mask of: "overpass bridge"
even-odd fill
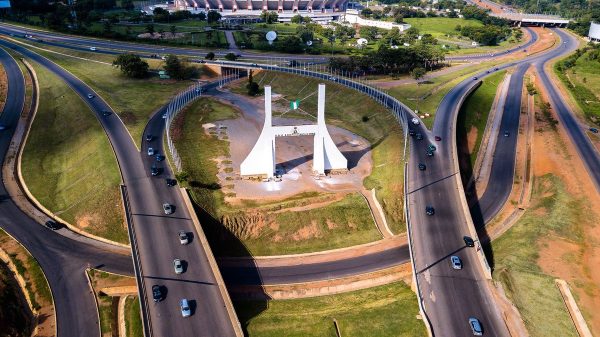
[[[552,15],[532,14],[528,14],[513,12],[504,12],[500,13],[493,13],[489,15],[491,16],[501,18],[508,20],[514,25],[519,27],[524,26],[556,27],[563,28],[567,27],[569,23],[568,19],[561,18],[561,17]]]

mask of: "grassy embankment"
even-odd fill
[[[16,241],[0,228],[0,247],[8,254],[18,273],[25,281],[25,286],[30,296],[30,299],[34,308],[39,311],[41,317],[48,319],[52,315],[53,305],[51,292],[42,270],[37,261]],[[20,307],[21,303],[12,302],[13,307],[9,312],[5,312],[6,316],[2,317],[13,317],[16,319],[29,309],[17,308],[15,305]],[[9,310],[11,303],[9,300],[16,293],[6,294],[0,295],[2,306],[1,311]],[[19,321],[15,320],[10,322],[16,325],[24,327],[25,321]],[[2,277],[0,277],[0,289],[2,286]],[[12,275],[4,275],[12,279]],[[5,287],[6,292],[11,288]],[[12,284],[16,287],[19,285]]]
[[[475,163],[487,122],[490,111],[495,98],[498,87],[502,82],[506,71],[501,71],[490,76],[484,79],[482,85],[475,90],[467,99],[460,110],[457,121],[457,137],[460,156],[462,161],[469,161],[469,165],[462,165],[461,172],[463,175],[470,176]]]
[[[582,243],[583,231],[581,221],[586,215],[586,204],[584,200],[575,197],[566,191],[564,183],[556,176],[548,174],[534,180],[533,203],[518,222],[502,236],[492,243],[494,262],[494,278],[502,283],[509,298],[519,310],[532,337],[541,336],[578,336],[561,295],[554,283],[554,277],[544,273],[537,263],[540,249],[551,237],[559,237],[577,243]]]
[[[137,296],[130,296],[126,298],[125,309],[125,313],[126,335],[129,337],[143,337],[143,326],[141,316],[140,305],[139,300]]]
[[[124,243],[128,242],[127,231],[124,225],[119,189],[120,177],[117,163],[107,137],[96,117],[80,97],[60,79],[41,66],[34,64],[40,85],[40,104],[23,152],[22,169],[24,180],[32,194],[47,208],[68,222],[90,233],[112,240]]]
[[[175,95],[193,83],[189,81],[160,80],[157,76],[152,76],[146,79],[130,79],[121,74],[120,70],[109,64],[88,61],[77,58],[67,57],[50,52],[34,49],[34,51],[48,58],[68,70],[96,91],[101,97],[107,101],[124,122],[138,147],[141,143],[143,130],[152,113],[164,105]],[[110,63],[116,58],[87,52],[77,51],[56,47],[51,47],[37,44],[41,47],[69,55]],[[198,67],[199,74],[209,76],[210,72],[205,71],[203,67]],[[162,62],[150,60],[151,65],[158,68]]]
[[[100,290],[105,287],[120,286],[130,285],[128,286],[135,286],[135,281],[132,277],[128,277],[104,272],[98,270],[90,269],[88,273],[94,290],[98,305],[98,309],[100,320],[100,325],[102,334],[110,334],[115,335],[118,331],[118,309],[119,297],[112,297],[105,294]],[[125,319],[127,320],[127,310]]]
[[[402,281],[391,284],[347,293],[303,299],[270,301],[263,312],[257,312],[257,306],[255,301],[245,301],[235,302],[238,316],[249,337],[292,336],[336,336],[333,320],[337,321],[342,336],[352,336],[356,337],[365,336],[427,336],[426,330],[421,320],[417,319],[418,309],[414,294]]]
[[[343,247],[377,240],[379,236],[367,205],[362,197],[356,194],[350,194],[343,199],[321,208],[295,212],[281,212],[282,209],[307,205],[311,203],[327,201],[331,195],[324,193],[303,193],[278,202],[259,202],[246,200],[239,206],[233,206],[223,202],[227,187],[220,186],[217,176],[219,170],[213,158],[229,155],[229,143],[225,140],[219,140],[215,135],[207,135],[199,125],[220,120],[236,118],[239,113],[231,107],[211,99],[201,99],[189,106],[174,122],[172,135],[183,163],[184,171],[190,175],[186,184],[191,190],[194,201],[203,209],[200,213],[201,221],[218,255],[266,255],[299,253]],[[330,226],[333,221],[338,226]],[[240,240],[242,245],[236,244]]]
[[[554,71],[559,78],[567,88],[572,98],[582,112],[585,118],[600,127],[600,93],[600,64],[600,60],[590,58],[593,54],[599,51],[590,48],[580,55],[575,54],[555,64]]]

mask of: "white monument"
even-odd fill
[[[241,175],[251,176],[252,175],[265,175],[269,178],[274,177],[276,161],[275,161],[276,137],[308,135],[314,135],[313,173],[321,175],[325,174],[325,170],[338,170],[347,169],[347,160],[339,150],[333,141],[326,127],[324,114],[325,106],[325,84],[319,84],[318,89],[318,116],[316,125],[278,126],[272,126],[271,91],[271,86],[264,86],[265,98],[265,119],[262,131],[256,143],[247,157],[241,164]]]

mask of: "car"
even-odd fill
[[[414,136],[415,135],[415,131],[413,130],[409,130],[409,134],[410,136]]]
[[[472,331],[473,335],[478,336],[482,336],[483,334],[483,329],[478,319],[473,317],[470,317],[468,320],[470,326]]]
[[[504,133],[504,137],[509,137],[510,134],[509,131],[505,130]]]
[[[434,137],[435,141],[441,141],[441,137],[440,136],[436,136]]]
[[[476,76],[472,78],[474,79],[472,80],[478,80],[478,77]]]
[[[183,272],[183,265],[181,260],[179,259],[174,259],[173,264],[175,273],[178,274],[184,273]]]
[[[334,77],[329,77],[329,80],[332,81],[336,81],[336,78]]]
[[[164,160],[165,158],[165,156],[158,154],[156,154],[155,158],[157,162],[160,162]]]
[[[422,163],[419,163],[418,165],[418,169],[422,171],[426,170],[426,165]]]
[[[436,146],[432,144],[431,143],[428,147],[428,150],[433,152],[434,151],[436,150]]]
[[[500,69],[497,67],[493,69],[496,71],[498,71]]]
[[[431,206],[427,205],[429,206],[426,206],[426,214],[430,216],[434,215],[435,211],[435,209]]]
[[[91,99],[95,97],[93,94],[90,93],[87,95],[88,99]]]
[[[177,183],[178,182],[174,179],[168,178],[166,180],[167,186],[170,186],[171,187],[176,185]]]
[[[161,287],[161,286],[155,284],[155,285],[152,286],[152,293],[154,302],[158,302],[162,300],[163,298],[163,293]]]
[[[155,155],[155,152],[153,148],[151,147],[150,146],[147,150],[148,157],[149,156],[151,156]]]
[[[527,49],[523,49],[523,52],[527,52]]]
[[[185,245],[189,243],[189,239],[188,234],[184,231],[180,231],[178,234],[179,240],[181,245]]]
[[[414,119],[413,117],[411,121],[414,125],[418,125],[420,124],[420,120],[418,118],[414,117]]]
[[[153,140],[153,136],[151,134],[147,134],[145,139],[146,139],[147,142],[149,142]]]
[[[422,140],[423,138],[422,134],[421,133],[417,133],[416,135],[416,139],[418,140]]]
[[[111,115],[112,112],[108,110],[103,110],[103,113],[102,111],[103,116],[107,116]]]
[[[3,130],[9,129],[8,128],[8,126],[0,124],[0,131]]]
[[[600,131],[596,128],[593,127],[589,129],[592,133],[597,133]]]
[[[92,51],[96,51],[98,49],[95,47],[90,47],[89,49]]]
[[[53,230],[57,230],[61,228],[60,224],[53,220],[47,220],[45,224],[46,227]]]
[[[451,264],[453,269],[457,270],[461,270],[462,268],[462,264],[461,260],[458,256],[454,256],[454,255],[450,257]]]
[[[485,72],[489,74],[490,72],[490,70],[485,70],[487,71]]]
[[[164,113],[162,116],[163,119],[166,119],[167,117],[167,113]]]
[[[475,246],[474,241],[471,237],[467,236],[464,236],[463,239],[464,241],[466,246],[469,247],[473,247]]]
[[[180,301],[180,308],[182,316],[183,317],[190,317],[191,315],[191,310],[187,298],[186,300],[185,298]]]
[[[173,206],[168,203],[164,203],[163,206],[163,210],[166,215],[172,214],[173,212]]]
[[[430,150],[429,150],[426,152],[427,156],[432,157],[434,154],[434,152]]]
[[[151,169],[151,175],[153,176],[157,176],[159,174],[159,170],[156,166],[152,166]]]
[[[195,91],[197,93],[202,93],[203,92],[203,88],[196,88]]]

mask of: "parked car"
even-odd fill
[[[467,236],[464,236],[463,239],[464,241],[466,246],[469,247],[473,247],[475,246],[474,241],[471,237]]]
[[[163,210],[166,215],[172,214],[173,212],[173,206],[168,203],[164,203],[163,206]]]
[[[434,215],[435,211],[433,207],[428,205],[427,207],[426,205],[426,214],[430,216]]]
[[[478,336],[482,336],[483,334],[483,329],[478,319],[473,317],[470,317],[468,321],[472,331],[473,335]]]
[[[184,231],[180,231],[178,234],[179,240],[181,245],[185,245],[189,243],[189,239],[188,234]]]
[[[191,310],[187,298],[186,300],[185,298],[180,301],[180,307],[181,313],[183,318],[191,316]]]
[[[148,156],[153,156],[155,153],[154,149],[151,147],[149,147],[147,151]]]
[[[174,259],[173,263],[174,267],[174,270],[176,274],[180,274],[183,273],[183,265],[181,260],[179,259]]]
[[[158,302],[162,300],[163,298],[163,293],[160,285],[153,285],[152,288],[152,293],[154,302]]]
[[[458,270],[462,269],[462,264],[461,259],[457,256],[451,256],[450,261],[451,259],[451,264],[453,269]]]
[[[61,228],[61,225],[55,221],[53,220],[47,220],[45,224],[46,227],[53,230],[57,230]]]
[[[418,169],[422,171],[426,170],[426,165],[422,163],[419,163],[418,165]]]

